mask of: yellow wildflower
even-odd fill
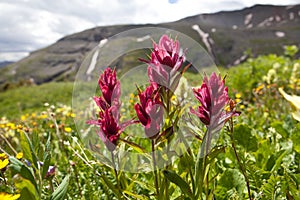
[[[73,130],[69,127],[66,127],[64,128],[65,132],[69,133]]]
[[[23,157],[23,153],[21,152],[19,152],[16,156],[17,159],[22,159]]]
[[[15,130],[16,129],[16,125],[13,123],[10,122],[6,124],[6,127],[11,128],[9,129]]]
[[[4,159],[8,158],[6,154],[4,153],[0,153],[0,159]]]
[[[241,108],[239,109],[244,109],[246,107],[243,105],[238,106]]]
[[[46,119],[48,117],[47,114],[43,114],[38,117],[40,119]]]
[[[241,101],[241,99],[235,99],[236,104],[237,103],[240,103]]]
[[[235,95],[236,99],[240,99],[242,95],[240,94],[242,93],[238,93],[236,94]]]
[[[57,108],[56,111],[56,113],[60,113],[64,111],[63,110],[62,108]]]
[[[264,84],[259,85],[256,89],[255,87],[255,92],[257,93],[261,91],[264,87]]]
[[[225,111],[230,112],[230,105],[227,105],[224,109]]]
[[[21,116],[21,121],[25,121],[26,120],[26,116],[24,115]]]
[[[7,158],[3,160],[0,160],[0,170],[4,168],[9,164],[9,160]],[[0,199],[1,199],[1,198],[0,197]]]
[[[20,124],[18,125],[17,126],[17,132],[19,132],[23,130],[23,126]]]
[[[20,194],[14,194],[16,195],[1,192],[0,195],[0,199],[3,200],[15,200],[19,198],[20,196]]]

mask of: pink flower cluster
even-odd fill
[[[178,41],[174,41],[167,36],[168,35],[163,35],[160,39],[158,44],[154,43],[153,45],[154,49],[151,54],[151,60],[141,60],[148,63],[148,75],[150,82],[154,82],[159,85],[164,86],[173,90],[175,90],[178,84],[180,76],[179,72],[182,67],[185,58],[184,55],[180,55],[180,45]]]
[[[228,93],[228,87],[225,87],[225,80],[221,78],[221,75],[217,76],[216,73],[212,73],[210,79],[205,75],[203,82],[200,88],[193,88],[193,91],[196,98],[201,104],[196,111],[191,108],[190,112],[198,116],[202,123],[204,124],[211,130],[217,131],[221,129],[227,120],[234,116],[238,116],[240,112],[236,112],[235,109],[226,112],[224,108],[228,104],[229,100]]]
[[[163,108],[161,100],[158,91],[158,86],[157,84],[153,82],[144,90],[146,91],[139,91],[139,95],[140,103],[135,104],[134,108],[135,108],[138,118],[141,123],[145,128],[145,133],[147,137],[151,139],[156,137],[160,130],[160,124],[162,120],[163,116]]]
[[[160,97],[169,92],[173,92],[176,88],[179,82],[182,72],[183,74],[182,66],[185,59],[184,55],[180,55],[180,46],[178,41],[174,41],[166,35],[162,35],[158,44],[154,43],[154,49],[151,54],[151,60],[141,60],[148,63],[148,70],[149,86],[142,92],[138,87],[138,94],[140,102],[135,104],[134,107],[139,121],[144,127],[146,136],[152,140],[156,138],[160,133],[164,112],[165,101],[171,101]],[[98,83],[102,92],[102,96],[93,98],[100,110],[97,120],[91,120],[87,123],[96,125],[100,127],[99,136],[105,144],[109,151],[113,151],[116,147],[120,135],[126,127],[135,122],[131,120],[122,124],[119,123],[120,115],[120,83],[117,79],[116,74],[116,70],[112,70],[108,67],[100,77]],[[228,89],[225,85],[225,80],[213,73],[209,78],[205,75],[203,82],[200,88],[193,88],[194,95],[201,104],[196,110],[191,108],[189,112],[198,116],[202,123],[206,125],[208,130],[213,131],[217,131],[221,129],[226,121],[232,117],[240,114],[236,112],[234,107],[229,111],[225,111],[225,106],[229,103]]]
[[[96,125],[100,127],[98,134],[101,139],[107,147],[109,151],[113,151],[116,147],[118,139],[119,139],[120,135],[127,126],[133,123],[133,120],[129,121],[119,125],[120,111],[119,113],[120,103],[120,83],[117,79],[116,74],[116,70],[112,70],[108,67],[100,77],[98,83],[101,90],[103,96],[97,97],[93,97],[95,102],[100,109],[97,120],[91,120],[86,123]]]

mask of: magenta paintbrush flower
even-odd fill
[[[111,151],[115,150],[116,146],[121,134],[127,126],[132,125],[130,124],[137,123],[133,120],[130,120],[126,122],[119,124],[118,120],[115,116],[116,108],[117,110],[116,106],[111,106],[113,107],[110,107],[105,110],[100,110],[99,115],[97,120],[90,120],[86,123],[96,125],[100,127],[98,134],[100,138],[104,143],[108,149],[110,151]]]
[[[116,147],[118,139],[119,139],[121,133],[121,129],[118,124],[114,117],[113,118],[112,109],[110,108],[104,111],[100,111],[98,121],[100,126],[100,130],[98,133],[99,136],[104,143],[108,149],[109,151],[113,151]]]
[[[201,104],[197,110],[191,109],[191,113],[192,113],[199,117],[202,122],[212,131],[217,131],[221,129],[225,122],[233,116],[239,115],[239,112],[237,112],[233,109],[227,113],[224,108],[228,104],[229,100],[228,93],[228,87],[225,86],[225,80],[221,78],[221,75],[217,76],[216,73],[212,73],[210,79],[205,75],[203,82],[200,88],[193,88],[194,95]]]
[[[117,79],[116,74],[116,70],[112,70],[108,67],[101,76],[98,82],[103,96],[93,98],[95,102],[100,109],[99,115],[96,120],[91,120],[87,121],[88,124],[92,124],[100,127],[100,131],[97,133],[106,146],[109,151],[113,151],[116,147],[118,141],[120,137],[120,135],[127,126],[135,122],[136,121],[130,120],[121,124],[119,123],[120,115],[120,111],[119,111],[121,103],[120,102],[120,83]]]
[[[154,50],[151,55],[151,60],[150,62],[155,65],[164,65],[168,66],[173,69],[173,68],[177,71],[179,70],[182,65],[184,58],[184,57],[179,55],[180,51],[180,45],[178,41],[174,41],[167,36],[168,35],[163,35],[160,39],[159,44],[154,44]]]
[[[178,84],[180,76],[179,70],[180,70],[184,61],[184,56],[180,54],[180,45],[178,41],[174,41],[167,36],[168,35],[163,35],[160,39],[158,44],[154,43],[153,45],[154,49],[151,54],[151,61],[145,60],[141,60],[149,64],[148,69],[148,75],[151,82],[155,82],[160,85],[165,86],[169,88],[175,89]]]
[[[110,68],[106,68],[106,69],[102,75],[100,77],[98,83],[103,95],[103,97],[106,102],[109,106],[112,106],[113,103],[119,104],[120,92],[120,81],[117,80],[116,74],[116,70],[111,70]],[[102,102],[99,100],[95,100],[97,104],[98,105],[97,101],[98,102],[101,102],[100,105],[103,106],[103,99]]]
[[[158,87],[156,83],[151,83],[151,85],[146,88],[143,92],[139,91],[139,95],[140,103],[135,104],[134,108],[135,108],[138,118],[141,123],[145,128],[145,135],[151,139],[154,139],[158,134],[160,130],[160,126],[163,116],[163,109],[162,105],[158,91]]]

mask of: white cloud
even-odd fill
[[[65,35],[77,32],[100,25],[124,24],[128,24],[132,23],[137,24],[168,22],[178,20],[190,16],[202,13],[209,13],[224,10],[232,10],[250,6],[258,3],[282,5],[283,4],[293,4],[300,3],[300,0],[238,0],[154,0],[150,1],[134,0],[84,0],[53,0],[49,1],[45,0],[12,0],[4,2],[0,0],[0,24],[1,28],[0,37],[0,52],[25,52],[32,51],[51,44]],[[19,59],[16,55],[14,60]],[[0,61],[4,58],[1,56]]]
[[[29,55],[29,53],[27,52],[6,52],[4,53],[0,52],[0,61],[12,61],[19,60]]]

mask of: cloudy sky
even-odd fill
[[[125,24],[132,23],[136,24],[145,23],[154,23],[174,21],[185,17],[203,13],[210,13],[225,10],[233,10],[251,6],[257,4],[290,5],[300,3],[300,0],[150,0],[56,0],[0,0],[0,24],[1,28],[0,35],[0,62],[6,60],[11,61],[15,61],[25,56],[30,52],[51,44],[66,35],[81,31],[92,27],[104,25]]]

